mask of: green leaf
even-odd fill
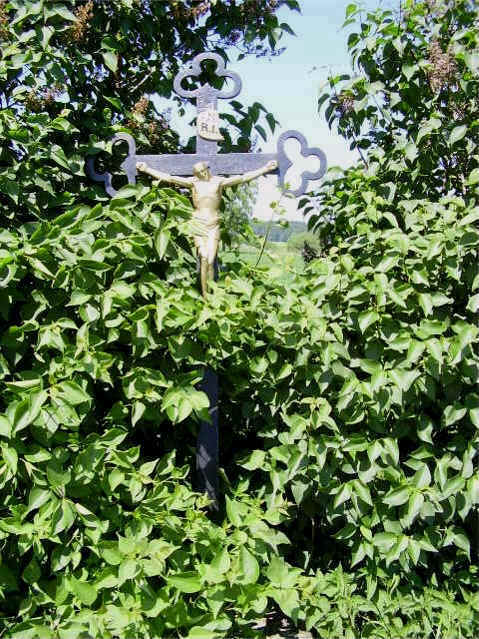
[[[295,481],[291,486],[291,490],[294,498],[297,505],[301,504],[310,486],[309,482],[299,481]]]
[[[115,107],[116,110],[121,113],[123,111],[123,107],[120,99],[116,97],[112,96],[107,96],[105,95],[102,97]]]
[[[48,464],[46,472],[48,481],[52,488],[56,488],[64,486],[70,482],[71,478],[71,471],[62,469],[53,464]]]
[[[171,236],[171,232],[166,229],[162,229],[155,234],[155,247],[157,252],[160,259],[163,259],[166,253],[167,248],[170,241]]]
[[[419,284],[423,284],[428,285],[429,283],[427,271],[424,269],[414,269],[411,274],[411,278],[414,283]]]
[[[465,484],[465,480],[460,476],[456,476],[446,481],[442,490],[441,499],[446,499],[452,495],[459,493],[464,488]]]
[[[53,520],[54,525],[53,530],[54,535],[58,535],[59,533],[69,529],[74,522],[76,516],[74,511],[71,505],[67,500],[63,500],[58,507],[55,512]]]
[[[226,573],[230,569],[231,561],[228,552],[225,547],[222,551],[217,554],[211,563],[211,566],[215,572],[222,575]]]
[[[18,454],[15,448],[4,445],[1,445],[1,449],[3,457],[7,465],[10,469],[13,474],[16,474],[17,470],[18,460]]]
[[[52,493],[48,490],[37,487],[31,489],[29,496],[27,514],[39,508],[44,504],[52,497]]]
[[[13,427],[15,434],[27,427],[32,421],[32,417],[30,407],[30,401],[27,399],[19,403],[16,408],[13,421]]]
[[[460,420],[464,417],[467,412],[467,407],[462,406],[458,401],[453,404],[446,407],[444,411],[442,420],[445,426],[448,426]]]
[[[336,496],[334,500],[333,506],[335,509],[337,508],[346,501],[350,499],[351,495],[350,489],[348,485],[344,484],[340,489]]]
[[[407,514],[409,522],[409,525],[411,525],[419,514],[424,503],[424,494],[416,492],[411,495],[408,502],[408,510]]]
[[[430,485],[431,481],[431,474],[427,464],[422,464],[413,477],[412,482],[416,488],[421,489],[426,487]]]
[[[214,630],[209,629],[201,626],[194,626],[189,629],[187,639],[215,639],[219,637],[218,633]]]
[[[379,316],[377,312],[373,311],[365,311],[360,313],[358,317],[358,324],[361,331],[365,332],[367,328],[379,320]]]
[[[16,205],[19,199],[20,189],[18,183],[15,182],[6,178],[0,178],[0,191],[6,194],[13,200]]]
[[[355,3],[351,3],[347,5],[346,10],[346,18],[350,17],[358,11],[358,7]]]
[[[240,560],[239,565],[241,573],[239,583],[248,584],[256,583],[259,577],[259,566],[257,561],[255,557],[243,546],[242,546],[240,550]]]
[[[28,564],[23,572],[22,576],[24,580],[28,583],[32,584],[37,583],[41,576],[41,570],[39,565],[36,559],[34,557]]]
[[[470,173],[466,182],[467,185],[471,186],[475,185],[479,183],[479,168],[475,168]]]
[[[124,581],[133,579],[140,570],[140,566],[138,560],[134,559],[126,559],[120,564],[118,574],[119,579],[123,583]]]
[[[459,221],[458,226],[461,227],[473,224],[479,220],[479,207],[476,207],[472,212],[467,214]]]
[[[105,65],[115,74],[118,68],[118,55],[109,49],[108,51],[104,51],[102,54]]]
[[[428,443],[433,443],[432,439],[432,435],[434,424],[431,419],[421,416],[420,420],[417,427],[418,438],[422,441]]]
[[[418,378],[420,374],[418,370],[407,370],[398,368],[388,371],[391,378],[394,382],[402,391],[407,392],[416,379]]]
[[[397,542],[398,538],[396,534],[388,532],[381,532],[383,533],[378,533],[374,535],[373,540],[373,544],[380,549],[383,554],[388,552],[391,547]]]
[[[360,480],[355,480],[353,485],[355,494],[363,500],[366,504],[373,505],[370,491],[368,486],[364,485]]]
[[[363,560],[366,555],[365,547],[363,543],[356,543],[353,549],[351,557],[351,568],[352,568]]]
[[[411,162],[415,160],[418,155],[418,150],[416,144],[413,142],[411,142],[406,145],[405,150],[405,155],[407,159]]]
[[[185,593],[194,593],[199,592],[202,588],[201,582],[199,577],[197,573],[193,572],[186,572],[182,573],[178,573],[174,575],[168,575],[166,578],[167,582],[173,586],[179,591]]]
[[[44,26],[42,29],[42,48],[45,49],[48,47],[49,42],[51,38],[54,34],[54,30],[53,28],[48,26]]]
[[[351,523],[348,523],[339,531],[333,535],[335,539],[345,540],[350,538],[355,534],[357,530],[357,526]]]
[[[453,540],[455,545],[459,548],[465,551],[469,558],[470,556],[470,543],[468,539],[464,533],[460,532],[455,532],[453,536]]]
[[[70,576],[69,580],[71,592],[86,606],[91,606],[97,598],[98,594],[96,588],[92,585],[86,582],[79,580],[72,576]]]
[[[103,542],[99,549],[100,554],[103,559],[110,565],[120,565],[123,560],[123,554],[119,551],[117,542]]]
[[[64,381],[57,387],[62,397],[70,404],[74,406],[90,401],[90,397],[79,385],[74,382],[70,381]]]
[[[264,466],[266,456],[266,452],[262,450],[254,450],[248,457],[246,461],[240,464],[240,466],[248,470],[254,470],[263,468]]]
[[[283,588],[292,588],[296,582],[298,576],[301,572],[301,570],[289,566],[281,557],[273,556],[266,571],[266,575],[273,585]]]
[[[281,609],[283,613],[294,620],[297,619],[300,608],[300,603],[298,591],[293,588],[286,589],[271,589],[271,595]]]
[[[287,363],[283,364],[280,370],[276,376],[276,380],[280,380],[291,376],[293,372],[293,368],[290,363]]]
[[[246,505],[237,500],[233,500],[226,496],[226,510],[229,521],[235,526],[239,526],[243,523],[243,518],[246,516],[248,511]]]
[[[462,139],[466,135],[467,131],[467,126],[465,125],[459,125],[454,128],[451,132],[448,142],[451,147],[453,145]]]
[[[133,404],[133,407],[131,420],[132,426],[135,426],[140,420],[143,416],[146,410],[146,406],[143,402],[139,401],[135,401]]]
[[[69,162],[62,148],[57,145],[53,145],[49,152],[49,156],[58,164],[63,168],[70,171],[70,167]]]
[[[475,427],[479,429],[479,407],[475,407],[477,408],[473,408],[469,409],[469,416],[472,423]]]
[[[54,4],[53,6],[45,7],[46,11],[46,17],[49,17],[53,15],[57,15],[61,17],[66,20],[74,22],[78,19],[77,18],[74,13],[73,13],[63,4]]]
[[[466,308],[474,313],[478,312],[479,308],[479,294],[475,294],[477,295],[472,296],[469,300]]]
[[[403,504],[407,502],[409,498],[410,492],[409,488],[407,486],[403,486],[395,489],[386,495],[383,499],[384,503],[390,506],[398,506]]]
[[[432,314],[433,310],[433,304],[431,295],[426,293],[422,293],[418,295],[418,297],[419,303],[426,317]]]
[[[5,438],[10,438],[11,434],[12,428],[11,424],[7,417],[3,415],[0,415],[0,436],[7,437]]]

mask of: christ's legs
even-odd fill
[[[209,266],[208,262],[204,257],[200,256],[200,272],[201,288],[203,297],[206,297],[208,287],[209,271]]]
[[[201,288],[203,297],[207,296],[206,295],[207,289],[207,282],[209,273],[208,256],[208,237],[205,233],[204,235],[199,235],[194,238],[194,241],[197,252],[197,255],[200,262],[200,276]]]
[[[214,280],[214,265],[216,257],[217,257],[220,231],[218,226],[213,227],[215,228],[209,229],[207,240],[207,248],[208,270],[208,279]]]

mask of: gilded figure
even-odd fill
[[[214,278],[214,263],[217,256],[220,234],[220,222],[219,213],[223,188],[246,183],[275,170],[278,165],[276,161],[270,161],[263,167],[257,170],[238,175],[227,177],[212,175],[207,162],[199,162],[193,165],[193,177],[182,177],[160,172],[150,167],[144,161],[136,164],[137,169],[153,177],[160,182],[164,182],[191,189],[194,208],[193,217],[199,232],[194,238],[195,245],[200,263],[200,275],[202,295],[206,296],[208,288],[208,281]]]

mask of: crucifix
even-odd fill
[[[129,152],[121,167],[126,172],[129,184],[134,184],[139,171],[150,175],[159,181],[191,189],[194,208],[193,216],[199,228],[199,234],[194,238],[199,261],[202,296],[208,295],[208,281],[216,277],[216,261],[219,238],[219,211],[223,187],[245,183],[267,173],[277,173],[279,185],[285,192],[297,197],[305,193],[309,181],[320,179],[326,172],[326,156],[320,148],[308,148],[306,138],[297,131],[287,131],[278,138],[276,153],[218,153],[218,142],[223,139],[219,128],[218,99],[230,100],[238,95],[242,85],[239,75],[226,69],[223,58],[219,54],[206,52],[196,56],[188,68],[177,74],[174,80],[174,91],[183,98],[196,99],[197,114],[196,123],[197,142],[195,154],[137,155],[134,137],[125,133],[120,133],[111,138],[113,144],[123,141],[127,142]],[[219,449],[218,424],[218,375],[209,367],[204,374],[202,388],[209,398],[211,422],[201,422],[197,442],[197,486],[199,490],[208,493],[214,508],[218,509],[218,471]],[[286,172],[292,166],[285,149],[285,143],[291,138],[299,141],[302,157],[317,157],[321,163],[317,172],[302,171],[300,186],[295,190],[287,189],[285,183]],[[201,64],[208,59],[216,63],[215,75],[232,80],[231,89],[218,89],[207,83],[193,88],[184,88],[183,80],[197,80],[202,72]],[[104,183],[106,192],[113,197],[117,193],[112,184],[112,176],[109,172],[99,173],[95,170],[94,157],[87,160],[88,173],[93,180]]]
[[[196,225],[196,234],[194,239],[200,266],[200,279],[202,294],[205,298],[208,290],[208,281],[215,278],[215,264],[220,236],[220,225],[219,213],[223,188],[247,183],[260,176],[277,168],[277,163],[272,159],[263,168],[240,175],[228,177],[212,176],[207,162],[198,162],[193,167],[194,178],[185,178],[163,173],[152,168],[144,162],[137,163],[137,169],[153,177],[157,180],[192,189],[192,198],[195,209],[193,215]]]

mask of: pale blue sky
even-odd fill
[[[280,44],[286,47],[284,53],[270,59],[249,57],[239,62],[235,61],[235,53],[231,55],[230,67],[241,75],[244,87],[237,99],[247,106],[257,100],[272,112],[280,123],[276,135],[265,144],[260,140],[261,149],[275,151],[275,140],[281,131],[296,129],[305,134],[311,146],[320,146],[327,153],[329,166],[336,165],[347,166],[355,161],[356,155],[350,152],[347,143],[330,131],[323,118],[317,114],[317,102],[321,86],[325,81],[330,70],[334,73],[347,72],[351,69],[346,43],[348,32],[341,28],[344,21],[346,8],[352,0],[300,0],[301,14],[283,7],[278,17],[290,25],[297,36],[285,34]],[[192,108],[187,116],[180,118],[173,116],[172,125],[184,139],[194,134],[193,128],[187,125],[195,113]],[[364,0],[358,3],[369,10],[382,4],[381,0]],[[219,109],[223,111],[228,107],[220,100]],[[168,106],[168,101],[161,100],[161,106]]]
[[[348,165],[355,161],[355,156],[349,151],[347,143],[332,133],[317,111],[317,102],[321,87],[330,71],[334,73],[349,72],[350,66],[346,43],[347,35],[341,28],[344,21],[345,9],[351,0],[302,0],[302,14],[282,9],[281,16],[294,30],[296,37],[285,35],[282,42],[287,50],[281,55],[270,60],[248,58],[234,65],[244,80],[243,99],[245,103],[259,101],[275,114],[280,123],[280,130],[299,129],[307,138],[311,146],[320,146],[327,154],[330,165],[338,164]],[[265,147],[273,151],[275,145],[273,141]],[[378,0],[370,0],[369,4],[377,5]]]
[[[272,112],[280,123],[275,134],[267,142],[259,141],[259,146],[262,150],[275,151],[277,136],[287,129],[297,129],[305,135],[310,146],[319,146],[326,154],[329,166],[347,167],[356,161],[356,153],[350,151],[348,143],[328,128],[323,116],[318,116],[317,103],[321,88],[330,72],[338,73],[351,71],[347,49],[347,37],[349,32],[341,28],[345,18],[346,7],[353,0],[300,0],[301,14],[282,8],[279,17],[291,26],[296,36],[285,35],[279,44],[287,49],[280,55],[270,59],[249,57],[239,62],[232,53],[229,68],[239,73],[243,81],[243,89],[237,99],[247,106],[257,100]],[[184,140],[194,134],[194,129],[187,125],[196,112],[192,107],[182,119],[173,114],[172,125]],[[260,189],[260,208],[265,208],[266,200],[277,199],[277,193],[274,188],[274,181],[272,177],[267,180],[263,177]],[[397,0],[363,0],[359,4],[370,10],[384,4],[395,5]],[[227,106],[220,100],[219,111],[227,110]],[[292,202],[288,207],[292,216],[294,207]],[[162,101],[161,106],[167,106],[169,101]]]

